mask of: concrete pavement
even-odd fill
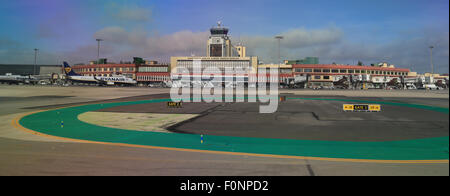
[[[245,156],[173,151],[166,150],[137,148],[96,144],[75,143],[57,139],[51,140],[15,129],[11,124],[11,120],[19,113],[35,110],[42,106],[57,104],[73,103],[115,98],[120,91],[104,90],[94,87],[86,93],[86,97],[70,87],[64,96],[75,96],[75,98],[55,98],[62,101],[56,103],[50,99],[45,101],[37,101],[33,99],[25,100],[15,100],[11,97],[29,97],[36,96],[35,91],[29,90],[27,86],[21,87],[23,92],[16,92],[10,96],[1,93],[5,90],[0,86],[1,97],[0,106],[9,110],[2,110],[0,125],[0,175],[171,175],[175,176],[194,175],[340,175],[440,175],[449,176],[448,164],[394,164],[360,163],[300,160]],[[133,89],[131,94],[127,88],[122,95],[123,97],[165,92],[169,89]],[[39,94],[39,96],[61,96],[59,87],[48,89]],[[428,99],[424,98],[420,95],[417,99],[428,104]],[[26,107],[38,107],[33,109],[22,109]],[[408,97],[415,98],[410,93]],[[448,90],[446,95],[448,104]]]

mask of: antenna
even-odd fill
[[[242,40],[241,42],[240,32],[238,35],[238,46],[242,46]]]
[[[223,17],[219,17],[217,23],[218,27],[221,27],[223,23],[222,20],[223,22]]]

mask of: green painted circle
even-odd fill
[[[39,112],[24,117],[18,122],[24,127],[37,132],[60,137],[101,142],[165,147],[202,150],[249,153],[296,156],[353,159],[388,160],[448,160],[449,137],[440,137],[410,140],[377,142],[322,141],[260,138],[203,135],[203,143],[201,143],[201,136],[192,134],[144,132],[103,127],[83,122],[78,119],[78,114],[111,107],[172,101],[169,99],[155,99],[149,100],[85,105]],[[299,98],[288,98],[292,99],[321,100],[385,104],[425,109],[448,114],[448,108],[442,108],[430,106],[400,103],[339,99]],[[60,126],[63,121],[64,127]]]

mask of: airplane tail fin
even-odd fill
[[[80,74],[75,73],[67,62],[62,63],[64,64],[64,70],[66,75],[69,76],[80,76]]]

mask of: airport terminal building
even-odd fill
[[[37,66],[30,64],[0,64],[0,75],[10,74],[15,75],[47,75],[58,74],[62,74],[62,66],[60,65],[35,65]]]
[[[87,76],[102,76],[109,77],[115,74],[120,74],[125,76],[136,80],[139,85],[147,85],[150,83],[170,81],[170,66],[167,64],[162,64],[155,61],[146,61],[142,62],[125,63],[117,64],[113,63],[97,64],[92,62],[88,65],[74,65],[73,67],[74,71],[82,75]]]
[[[79,65],[75,65],[73,66],[73,70],[77,73],[86,76],[104,76],[106,77],[111,76],[115,73],[122,73],[120,74],[131,76],[131,78],[135,79],[136,77],[136,72],[137,68],[136,64],[130,64],[99,64]]]
[[[194,74],[194,66],[198,66],[200,71],[215,70],[215,72],[209,74],[214,76],[218,81],[223,82],[227,80],[239,78],[239,81],[248,82],[251,75],[257,74],[258,60],[257,56],[250,57],[246,55],[246,47],[239,44],[236,46],[233,45],[228,35],[229,29],[222,26],[220,22],[218,22],[218,26],[210,29],[211,34],[207,42],[206,56],[200,57],[193,56],[175,57],[171,57],[171,60],[172,80],[177,81],[181,81],[180,77],[188,75],[189,80],[195,80],[195,78],[202,76]],[[230,74],[226,71],[237,73],[238,74]]]
[[[292,67],[294,77],[301,78],[303,77],[307,86],[312,87],[316,87],[320,86],[331,87],[342,79],[361,85],[365,85],[369,84],[372,86],[376,86],[386,84],[395,79],[400,82],[411,76],[409,69],[400,68],[396,68],[393,66],[383,66],[381,67],[369,66],[339,65],[327,64],[294,64]]]
[[[228,28],[222,27],[219,21],[218,26],[210,29],[211,34],[207,42],[206,57],[197,57],[193,56],[187,57],[171,57],[171,62],[170,66],[173,74],[171,79],[175,81],[180,80],[180,76],[190,74],[189,80],[195,79],[196,75],[192,74],[197,60],[197,65],[201,71],[213,67],[222,72],[215,77],[222,77],[221,81],[225,81],[227,77],[243,77],[242,81],[249,82],[264,81],[270,83],[280,83],[286,85],[291,85],[300,83],[302,87],[312,88],[319,87],[328,87],[332,88],[344,80],[354,85],[354,88],[366,87],[379,87],[386,85],[394,79],[399,82],[405,82],[409,78],[413,77],[409,69],[397,68],[393,65],[384,64],[377,66],[339,65],[331,64],[319,64],[319,57],[309,57],[299,60],[287,60],[282,64],[260,64],[257,57],[246,57],[246,47],[241,45],[233,46],[228,36]],[[278,81],[272,78],[269,73],[269,69],[278,69],[279,73],[278,77]],[[231,75],[224,73],[225,69],[234,70],[244,70],[244,73]],[[260,74],[264,72],[267,74]]]
[[[103,63],[92,63],[88,65],[77,65],[73,67],[76,72],[86,76],[111,76],[116,73],[120,73],[137,81],[138,85],[148,85],[154,83],[170,82],[175,83],[189,83],[193,85],[192,81],[197,82],[201,85],[212,85],[231,83],[236,84],[240,82],[247,84],[253,82],[279,83],[283,86],[298,88],[384,88],[393,84],[400,84],[404,87],[425,83],[430,76],[422,75],[405,68],[398,68],[387,63],[382,63],[370,66],[330,64],[319,64],[319,57],[308,57],[298,60],[286,60],[280,64],[260,64],[257,56],[247,56],[247,48],[241,44],[233,45],[228,34],[229,30],[219,22],[217,26],[210,29],[210,35],[206,43],[206,56],[175,56],[170,58],[170,64],[162,64],[155,61],[136,62],[124,64],[106,63],[106,59]],[[444,77],[433,75],[437,80],[442,80],[441,83],[448,83],[448,76]],[[270,69],[278,69],[278,81],[270,73]],[[206,78],[200,76],[202,72],[214,77]],[[217,71],[213,73],[208,71],[212,69]],[[237,71],[230,74],[226,71]],[[201,72],[194,74],[197,69]]]
[[[147,85],[153,83],[157,83],[170,81],[170,66],[167,64],[158,64],[158,62],[154,61],[150,62],[152,63],[141,64],[137,67],[136,78],[137,82],[142,85]]]

